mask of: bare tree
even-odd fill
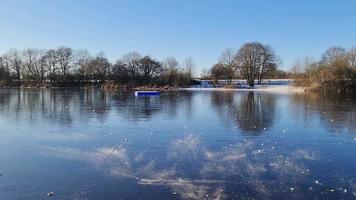
[[[154,60],[148,56],[146,56],[140,60],[140,71],[142,75],[143,82],[147,85],[152,78],[157,78],[163,70],[161,63],[158,63],[160,62]]]
[[[45,51],[40,51],[40,55],[38,63],[40,70],[40,81],[41,83],[46,80],[47,70],[47,63],[45,55]]]
[[[71,64],[73,57],[73,52],[71,48],[65,47],[59,47],[56,51],[58,61],[59,69],[61,70],[61,74],[63,77],[63,81],[66,82],[67,80],[67,76],[69,72],[71,65]]]
[[[0,56],[0,68],[5,68],[5,63],[4,65],[5,61],[4,63],[4,57],[2,56]]]
[[[116,81],[116,82],[123,83],[128,83],[130,79],[129,78],[129,72],[127,68],[127,65],[121,60],[117,60],[115,64],[113,65],[112,72],[112,79]]]
[[[169,71],[176,71],[179,69],[177,69],[179,65],[179,62],[175,59],[177,58],[171,57],[169,57],[167,58],[162,61],[164,68],[168,70]]]
[[[323,74],[324,79],[328,80],[339,81],[345,81],[350,79],[354,76],[353,75],[352,71],[349,65],[348,53],[347,52],[344,48],[338,47],[332,47],[328,49],[327,49],[325,53],[322,56],[321,62],[320,62],[323,69]]]
[[[5,71],[10,71],[10,65],[9,67],[8,57],[7,59],[6,54],[2,56],[0,56],[0,69],[4,71],[7,70]]]
[[[110,69],[111,64],[110,63],[103,52],[102,52],[89,61],[87,68],[87,72],[90,77],[91,80],[95,80],[101,82],[102,82],[106,79],[107,75],[107,74]]]
[[[344,48],[338,47],[332,47],[328,49],[327,49],[325,53],[322,56],[321,63],[325,64],[332,65],[339,61],[341,59],[345,58],[346,54],[346,50]]]
[[[17,49],[13,49],[11,50],[3,56],[4,63],[6,61],[9,71],[14,75],[13,77],[18,80],[22,79],[21,78],[21,72],[22,62],[20,54]]]
[[[179,62],[175,59],[177,58],[172,57],[168,57],[162,61],[164,70],[163,75],[164,82],[168,83],[170,85],[178,85],[178,70]]]
[[[127,68],[131,81],[134,81],[138,79],[139,77],[139,63],[142,58],[142,57],[139,53],[135,52],[129,52],[121,58],[121,62],[124,63]]]
[[[192,80],[192,78],[194,71],[195,65],[193,59],[190,57],[188,57],[184,62],[183,64],[189,80]]]
[[[80,50],[76,52],[74,58],[74,63],[76,66],[78,70],[79,75],[82,80],[86,81],[89,75],[89,70],[88,68],[89,64],[93,58],[91,57],[90,53],[86,50]]]
[[[251,42],[253,43],[247,43],[242,46],[239,50],[236,55],[236,60],[240,70],[241,75],[245,78],[248,84],[252,87],[255,85],[255,80],[258,75],[259,70],[260,66],[260,58],[262,55],[262,51],[263,47],[260,43],[256,42]]]
[[[51,84],[53,82],[56,76],[56,72],[58,69],[58,57],[57,53],[55,49],[49,49],[45,54],[43,60],[44,58],[44,62],[47,69],[47,75],[50,80]]]
[[[230,85],[234,76],[237,69],[237,63],[236,63],[234,50],[230,48],[226,48],[222,53],[219,59],[219,63],[223,65],[222,66],[226,68],[227,76],[227,78]]]
[[[43,77],[42,75],[44,72],[42,68],[44,66],[40,64],[41,60],[41,52],[38,50],[29,48],[23,51],[22,74],[25,79],[30,80],[36,80],[37,82],[41,82]]]
[[[270,46],[266,45],[262,45],[262,50],[261,48],[262,53],[260,59],[260,65],[258,73],[258,84],[261,84],[262,80],[266,74],[277,70],[277,64],[279,61],[274,51]]]
[[[349,63],[350,66],[354,68],[356,67],[356,47],[352,48],[351,48],[347,55]]]
[[[0,56],[0,86],[9,81],[10,79],[9,69],[8,64],[6,60],[3,59],[5,58]]]
[[[254,87],[256,78],[258,79],[258,83],[260,83],[263,77],[266,73],[276,69],[277,63],[277,58],[273,51],[270,47],[266,46],[259,42],[254,42],[250,43],[247,43],[242,46],[237,53],[235,57],[240,70],[241,75],[247,80],[249,86]]]
[[[212,67],[210,72],[211,76],[212,79],[215,84],[218,84],[218,80],[222,78],[227,78],[225,77],[229,76],[229,72],[225,66],[224,68],[224,65],[220,63],[215,64],[213,67]]]

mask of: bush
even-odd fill
[[[299,63],[294,66],[292,74],[293,74],[294,82],[296,86],[309,87],[313,89],[324,91],[350,91],[355,92],[356,84],[356,68],[355,63],[351,62],[352,58],[353,59],[347,51],[340,48],[330,48],[324,54],[320,62],[310,62],[310,60],[306,59],[303,64]]]

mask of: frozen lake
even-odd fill
[[[133,93],[104,92],[100,90],[24,89],[0,89],[0,200],[77,199],[356,199],[356,99],[336,95],[330,96],[322,96],[314,94],[295,94],[252,91],[183,91],[150,97],[135,97]],[[49,192],[53,192],[53,196],[47,197]]]

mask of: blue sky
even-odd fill
[[[247,1],[229,0],[107,0],[100,1],[87,0],[0,0],[0,50],[1,54],[12,48],[20,49],[30,47],[43,49],[52,48],[63,45],[78,49],[86,48],[93,54],[104,51],[112,62],[126,52],[135,51],[160,59],[170,56],[174,56],[181,61],[190,56],[195,60],[197,74],[204,68],[208,69],[216,62],[222,50],[229,48],[238,49],[243,43],[251,41],[258,41],[271,45],[282,60],[282,69],[289,69],[292,63],[298,58],[308,56],[318,58],[330,46],[342,46],[348,49],[356,44],[356,0],[276,0],[272,1],[256,0]]]

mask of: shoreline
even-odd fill
[[[284,86],[265,86],[254,88],[179,88],[179,90],[186,91],[248,91],[265,92],[284,93],[303,93],[307,92],[307,88],[301,87],[292,86],[288,85],[289,86],[282,85]]]
[[[306,93],[309,88],[286,85],[277,85],[279,86],[271,85],[266,86],[261,86],[253,88],[210,88],[188,87],[179,87],[181,88],[173,87],[147,87],[143,86],[139,87],[124,87],[116,88],[97,86],[89,86],[55,87],[40,87],[22,86],[16,87],[10,86],[6,86],[0,87],[0,89],[98,89],[109,90],[128,91],[143,90],[145,91],[152,90],[164,92],[179,91],[251,91],[262,92],[285,93]]]

